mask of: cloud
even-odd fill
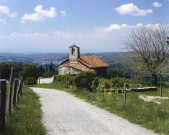
[[[74,43],[81,47],[81,50],[83,50],[83,52],[103,52],[110,51],[108,52],[122,51],[126,51],[122,49],[123,47],[122,42],[126,37],[129,33],[130,28],[141,28],[142,26],[158,28],[159,24],[147,24],[145,25],[141,23],[139,23],[135,25],[119,24],[110,24],[109,26],[105,27],[97,27],[82,31],[53,31],[46,33],[24,33],[14,32],[4,37],[0,36],[1,43],[0,45],[1,51],[10,51],[19,50],[23,52],[38,52],[36,51],[43,52],[63,52],[67,51],[68,47]]]
[[[62,10],[60,12],[63,18],[64,17],[67,15],[66,11]]]
[[[6,24],[6,20],[4,19],[0,19],[0,23]]]
[[[158,8],[162,6],[163,5],[157,2],[153,2],[153,6]]]
[[[11,13],[10,9],[8,7],[0,5],[0,13],[2,13],[8,15],[9,17],[16,18],[17,14],[16,12]]]
[[[123,24],[122,25],[116,24],[111,24],[110,26],[106,27],[100,27],[100,30],[107,32],[110,32],[125,29],[126,30],[132,28],[139,28],[144,26],[148,28],[154,28],[152,29],[157,28],[159,28],[160,25],[165,27],[169,27],[169,24],[164,25],[158,24],[160,23],[156,24],[147,24],[145,25],[141,23],[139,23],[135,25],[131,25]]]
[[[153,13],[153,10],[151,9],[140,9],[135,5],[133,3],[130,3],[122,5],[119,7],[115,8],[115,9],[119,14],[124,15],[139,16],[144,16],[148,14]]]
[[[37,5],[39,6],[36,6],[34,10],[35,12],[31,14],[26,13],[22,18],[22,23],[25,23],[27,21],[42,21],[46,19],[47,18],[55,18],[57,13],[56,12],[54,7],[51,7],[50,10],[44,10],[42,5]]]
[[[65,40],[68,39],[84,39],[88,38],[88,40],[92,40],[92,39],[95,34],[95,39],[99,39],[101,37],[105,37],[112,33],[116,34],[116,33],[124,30],[127,31],[131,28],[139,28],[143,26],[150,27],[158,28],[160,24],[147,24],[145,25],[141,23],[139,23],[135,25],[120,24],[122,25],[116,24],[111,24],[107,27],[99,27],[93,28],[89,30],[85,30],[85,32],[69,31],[52,31],[48,33],[25,33],[13,32],[6,37],[6,38],[14,40],[26,39],[32,40],[43,41],[53,40],[58,39],[56,40],[61,39]],[[164,26],[168,26],[169,28],[169,24],[167,25],[161,25]],[[126,33],[122,33],[125,35],[126,35]]]
[[[6,2],[6,0],[0,0],[1,1]]]
[[[119,29],[127,27],[127,24],[117,25],[119,24],[112,24],[108,27],[104,28],[105,32],[106,31],[119,30]]]

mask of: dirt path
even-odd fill
[[[38,94],[40,97],[40,101],[42,104],[42,109],[44,113],[42,120],[46,128],[49,135],[152,135],[156,134],[154,133],[150,130],[148,130],[137,125],[130,123],[126,120],[122,118],[112,114],[104,110],[90,104],[82,100],[77,98],[70,94],[63,91],[49,89],[41,88],[32,88],[34,92]]]

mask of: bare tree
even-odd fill
[[[143,63],[147,70],[151,73],[152,83],[153,84],[157,84],[157,75],[160,69],[160,66],[164,63],[166,59],[169,55],[168,53],[169,51],[169,41],[168,43],[167,38],[169,35],[169,27],[165,26],[167,25],[162,25],[158,24],[160,25],[142,26],[138,28],[132,28],[127,39],[127,40],[124,41],[125,48],[126,48],[134,55],[138,55],[139,60]]]
[[[142,75],[145,74],[145,70],[144,72],[145,67],[140,58],[137,54],[133,55],[135,54],[129,55],[131,54],[124,54],[125,60],[124,58],[124,62],[128,65],[127,66],[126,68],[132,71],[136,76],[135,80],[136,79],[137,80],[137,84],[138,84],[139,76],[140,72]]]

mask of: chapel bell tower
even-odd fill
[[[81,58],[80,57],[80,51],[79,47],[74,44],[75,45],[70,46],[69,49],[69,62],[77,62],[77,59]]]

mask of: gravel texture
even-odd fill
[[[135,124],[133,124],[122,118],[117,116],[97,107],[77,98],[71,94],[67,93],[63,91],[50,89],[40,88],[31,88],[32,90],[40,96],[40,101],[42,105],[43,116],[42,121],[47,130],[47,134],[50,135],[152,135],[156,134],[152,131]]]

